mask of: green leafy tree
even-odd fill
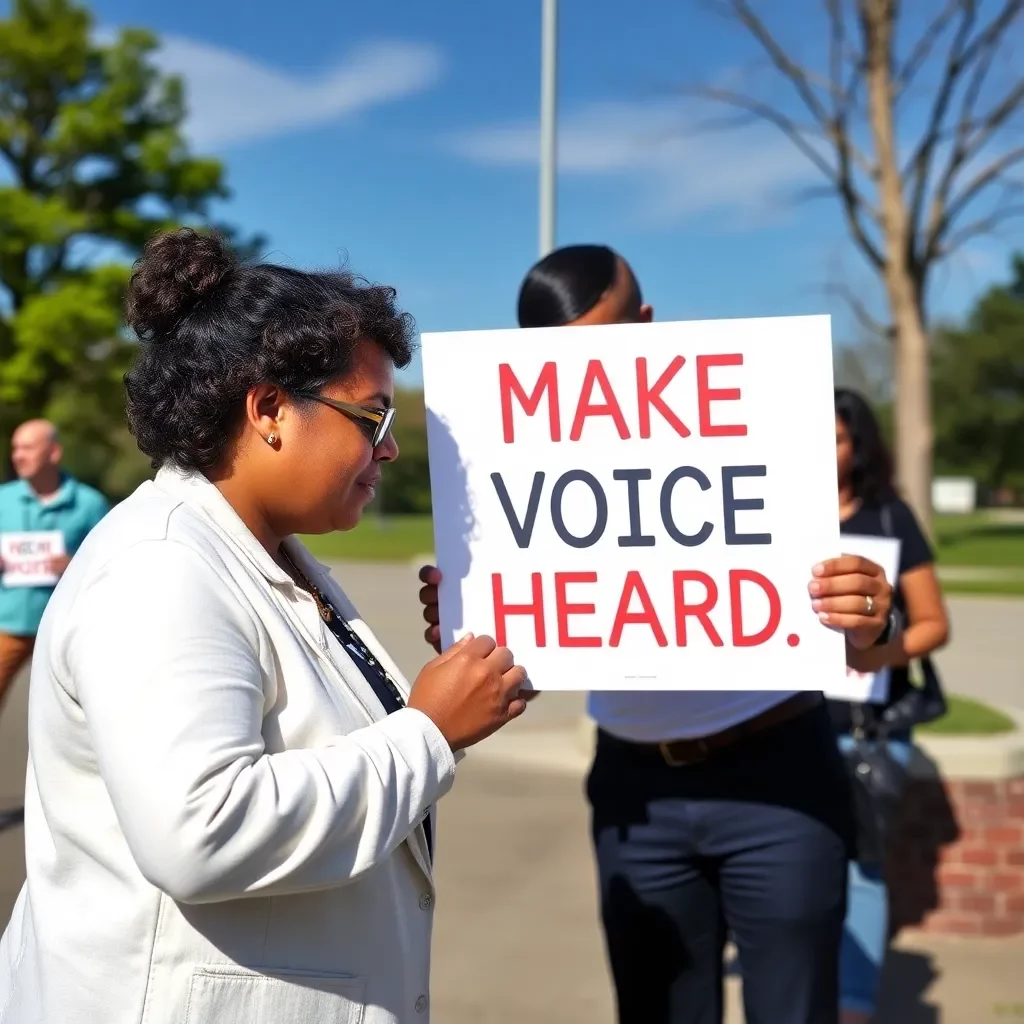
[[[120,493],[146,471],[123,427],[121,380],[132,350],[121,324],[121,302],[132,259],[152,233],[180,223],[207,223],[211,201],[227,196],[221,163],[191,154],[182,131],[187,109],[181,80],[162,75],[151,60],[159,40],[146,30],[126,29],[110,42],[97,41],[90,11],[71,0],[15,0],[9,17],[0,21],[0,434],[6,435],[23,418],[47,414],[62,427],[73,470]]]
[[[1015,258],[1011,282],[991,289],[980,299],[963,329],[945,329],[936,335],[933,354],[933,384],[937,461],[941,471],[972,473],[984,486],[1024,488],[1024,257]]]

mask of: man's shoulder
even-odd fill
[[[84,510],[90,512],[99,512],[103,514],[110,509],[110,502],[99,490],[79,480],[72,478],[75,486],[75,503]]]

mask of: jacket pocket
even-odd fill
[[[352,976],[281,970],[259,973],[231,965],[205,965],[195,969],[192,975],[185,1024],[359,1024],[363,1021],[365,1000],[365,979]]]

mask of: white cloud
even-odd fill
[[[189,114],[186,131],[195,146],[223,148],[353,116],[365,110],[424,91],[438,81],[444,68],[440,51],[428,45],[392,41],[359,47],[330,69],[315,75],[294,75],[262,63],[246,55],[200,41],[177,36],[166,36],[154,60],[164,72],[179,75],[186,81]]]
[[[616,177],[630,181],[641,202],[641,215],[658,222],[678,221],[699,213],[719,213],[742,221],[759,220],[778,211],[784,199],[800,187],[814,183],[819,172],[782,136],[768,126],[755,126],[739,131],[699,131],[696,115],[679,105],[664,103],[604,103],[588,105],[561,117],[559,128],[559,174],[598,177]],[[450,142],[456,153],[477,164],[498,167],[535,166],[538,160],[538,130],[536,122],[521,122],[475,129],[456,135]]]

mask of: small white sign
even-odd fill
[[[844,637],[817,621],[807,589],[814,563],[840,553],[830,323],[821,316],[423,335],[422,344],[437,563],[444,576],[439,598],[443,646],[468,632],[489,634],[509,645],[539,690],[817,690],[840,682],[845,672]]]
[[[889,583],[894,586],[898,580],[901,543],[896,537],[844,534],[841,539],[843,552],[869,559],[882,567]],[[886,668],[876,673],[861,673],[847,666],[845,678],[836,686],[825,690],[826,696],[834,699],[864,703],[884,703],[888,700],[891,670]]]
[[[6,588],[25,587],[53,587],[60,577],[50,571],[50,559],[65,555],[64,535],[59,531],[37,531],[33,532],[11,532],[0,534],[0,558],[3,568],[0,584]]]

